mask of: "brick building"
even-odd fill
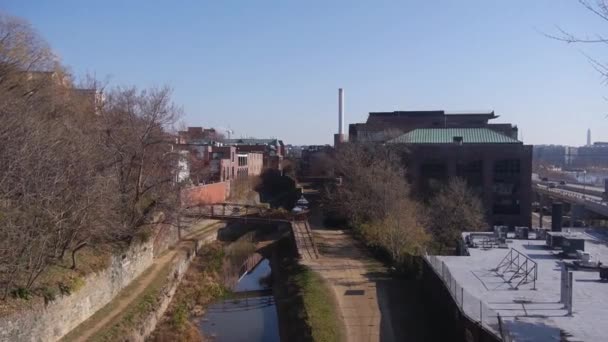
[[[222,142],[226,145],[236,146],[238,153],[259,153],[263,155],[263,168],[282,169],[282,162],[286,154],[285,146],[282,140],[276,139],[227,139]]]
[[[480,196],[486,211],[488,222],[492,225],[531,226],[531,200],[532,146],[526,145],[517,139],[517,127],[507,124],[492,124],[487,121],[498,117],[492,113],[468,114],[447,114],[442,111],[434,111],[424,112],[411,112],[371,113],[366,123],[350,125],[350,138],[355,141],[370,141],[406,145],[409,153],[407,165],[408,177],[414,192],[423,195],[430,193],[434,185],[446,181],[451,177],[462,177]]]
[[[248,153],[247,155],[248,175],[251,176],[257,176],[261,175],[263,168],[263,154],[261,153]]]
[[[281,140],[277,139],[220,139],[221,135],[211,128],[207,129],[200,127],[189,127],[185,130],[179,132],[176,141],[176,148],[189,151],[190,163],[189,167],[190,177],[195,182],[207,182],[233,180],[239,177],[260,175],[265,168],[281,169],[286,150],[285,146]]]
[[[178,131],[178,144],[190,144],[203,141],[214,141],[221,137],[213,128],[206,129],[202,127],[189,127],[184,131]]]
[[[202,157],[210,161],[210,171],[213,179],[221,181],[224,181],[236,179],[239,169],[239,162],[235,146],[210,146],[210,152],[207,148],[208,154]]]

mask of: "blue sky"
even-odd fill
[[[587,128],[591,128],[593,140],[608,140],[608,115],[607,87],[585,58],[583,52],[602,60],[608,49],[600,46],[570,45],[545,38],[539,31],[554,32],[556,25],[582,35],[608,32],[608,25],[587,12],[574,0],[449,1],[433,0],[403,1],[98,1],[56,1],[0,0],[0,9],[28,20],[41,33],[76,76],[92,74],[101,79],[109,78],[111,85],[133,85],[141,87],[168,85],[174,89],[174,98],[185,110],[184,122],[194,126],[231,127],[237,136],[280,137],[288,143],[313,144],[330,143],[337,128],[337,87],[346,88],[346,123],[363,122],[370,111],[441,109],[458,111],[494,109],[501,117],[495,121],[518,124],[526,144],[546,143],[584,144]]]

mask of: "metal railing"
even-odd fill
[[[438,276],[443,282],[445,287],[451,295],[455,303],[464,316],[466,316],[470,321],[478,323],[482,329],[503,340],[508,342],[512,341],[511,335],[502,321],[500,315],[483,301],[469,293],[453,276],[444,261],[440,260],[437,256],[432,255],[428,255],[424,258]]]
[[[591,199],[589,195],[587,195],[557,188],[549,188],[537,185],[536,184],[535,188],[537,192],[552,196],[553,196],[579,204],[584,205],[588,210],[593,211],[599,214],[608,215],[608,202],[603,201],[599,201]]]
[[[203,218],[222,220],[233,220],[257,222],[283,222],[288,223],[295,220],[299,221],[307,219],[308,213],[306,210],[299,213],[278,210],[263,206],[227,203],[216,203],[214,204],[200,204],[188,207],[184,209],[184,215]]]
[[[524,254],[513,248],[511,249],[498,265],[493,271],[503,277],[508,273],[512,273],[506,281],[507,283],[511,283],[519,278],[521,278],[515,286],[515,290],[522,284],[533,283],[533,289],[535,289],[535,283],[537,279],[538,271],[537,263]]]

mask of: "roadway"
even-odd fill
[[[536,185],[540,188],[543,188],[551,192],[558,193],[556,194],[561,194],[564,196],[574,198],[584,199],[596,202],[602,202],[602,197],[600,196],[591,195],[578,192],[557,187],[555,188],[550,188],[546,186],[539,184]]]
[[[569,203],[581,205],[587,210],[603,216],[608,217],[608,204],[602,200],[601,196],[586,194],[557,187],[552,188],[540,183],[535,183],[533,186],[535,191],[544,195],[553,197]]]
[[[580,189],[584,191],[587,190],[599,192],[604,192],[604,188],[600,187],[593,186],[587,185],[576,184],[566,183],[565,186],[572,188],[576,188]]]

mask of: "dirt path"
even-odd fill
[[[134,280],[136,286],[126,288],[112,301],[107,305],[112,305],[112,309],[108,314],[104,313],[103,317],[96,317],[97,313],[88,319],[96,322],[95,324],[82,331],[76,339],[71,339],[70,341],[82,342],[87,340],[99,331],[107,324],[113,320],[118,316],[148,287],[155,277],[157,275],[155,271],[161,268],[172,260],[176,253],[175,251],[169,251],[156,260],[144,273]],[[125,297],[124,292],[129,292]]]
[[[113,300],[101,309],[63,338],[62,341],[69,341],[82,342],[86,341],[104,328],[108,324],[114,320],[125,311],[125,310],[137,297],[143,293],[150,284],[154,281],[157,276],[157,271],[164,268],[168,263],[172,262],[175,256],[178,252],[180,248],[174,248],[166,252],[160,257],[154,260],[153,264],[147,269],[128,286],[121,291]],[[217,233],[218,226],[217,222],[205,220],[193,223],[184,238],[186,240],[207,240]],[[108,311],[104,309],[112,308]],[[187,241],[181,243],[188,243]]]
[[[307,260],[302,262],[317,272],[328,281],[335,293],[346,328],[348,342],[365,341],[394,341],[393,331],[387,297],[377,286],[378,277],[382,275],[381,265],[368,256],[362,246],[347,233],[340,230],[314,230],[315,240],[321,256],[315,260]]]

